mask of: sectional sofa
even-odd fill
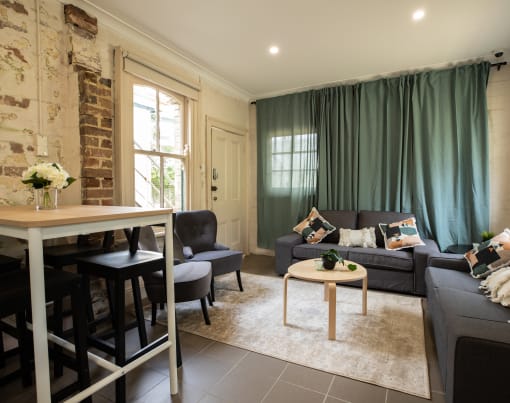
[[[384,238],[379,229],[379,223],[387,224],[413,217],[414,215],[409,213],[366,211],[334,210],[324,211],[320,210],[320,214],[337,229],[320,242],[315,244],[308,244],[299,233],[291,233],[277,239],[275,245],[275,271],[281,275],[285,274],[290,265],[301,260],[319,258],[322,252],[331,248],[337,250],[343,258],[363,265],[368,270],[368,288],[386,290],[419,295],[425,295],[425,269],[427,265],[427,258],[431,254],[440,252],[435,241],[428,239],[423,239],[425,245],[394,251],[386,250],[384,246]],[[358,229],[375,227],[376,242],[377,248],[350,247],[338,245],[340,228],[351,229]]]
[[[445,390],[447,403],[510,403],[510,390],[508,372],[510,365],[510,308],[492,302],[479,290],[480,280],[471,277],[467,263],[462,255],[434,253],[429,256],[426,273],[427,307],[427,315],[432,324],[440,372]]]

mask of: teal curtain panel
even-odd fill
[[[486,92],[490,63],[469,65],[317,90],[257,101],[258,172],[258,242],[260,247],[273,248],[276,237],[287,233],[314,205],[320,209],[344,209],[415,212],[421,236],[435,238],[443,250],[450,244],[478,241],[480,232],[488,228],[489,218],[488,123]]]
[[[315,203],[317,170],[317,135],[312,120],[312,109],[311,92],[290,95],[257,101],[257,116],[258,194],[257,198],[258,212],[258,247],[274,249],[274,240],[279,236],[286,233],[297,224]]]

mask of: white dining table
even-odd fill
[[[167,229],[172,229],[172,209],[153,209],[123,206],[68,205],[51,210],[36,210],[34,206],[0,206],[0,235],[21,239],[28,240],[33,337],[37,402],[51,402],[49,361],[48,352],[48,338],[68,348],[70,343],[48,334],[46,316],[43,251],[43,241],[63,237],[164,223]],[[89,352],[89,358],[110,371],[108,375],[70,399],[69,402],[79,401],[117,379],[154,356],[165,350],[169,352],[169,368],[170,390],[172,395],[178,393],[176,349],[174,287],[173,282],[173,243],[172,230],[165,231],[167,299],[168,315],[168,339],[149,352],[123,367],[120,367]]]

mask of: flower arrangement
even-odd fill
[[[28,168],[22,175],[22,183],[30,185],[35,189],[48,188],[64,189],[74,182],[76,179],[70,176],[66,170],[59,164],[54,162],[49,162],[47,163],[39,163]]]

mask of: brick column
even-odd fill
[[[102,78],[98,73],[82,69],[78,69],[78,75],[80,102],[79,113],[80,119],[81,167],[82,189],[82,204],[103,205],[113,205],[113,158],[112,125],[113,110],[111,80]]]

